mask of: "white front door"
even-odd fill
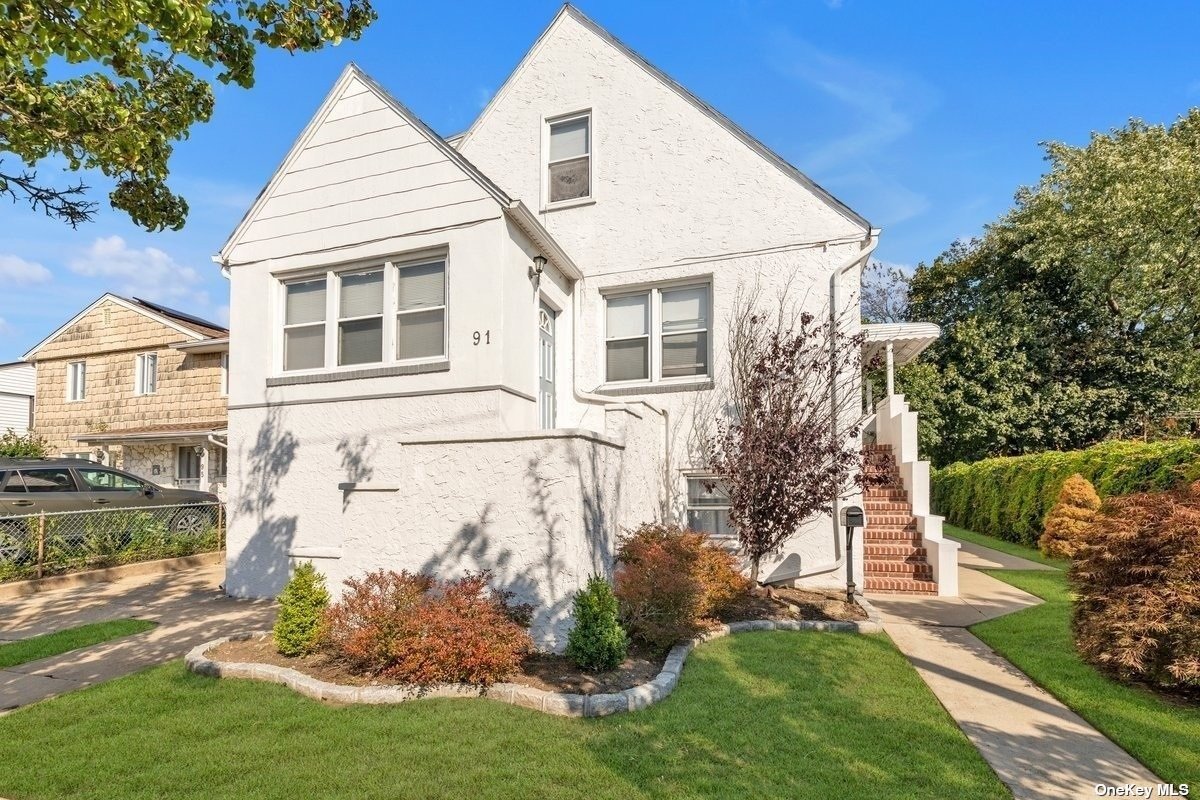
[[[542,302],[538,309],[539,345],[539,389],[538,402],[540,426],[544,429],[552,429],[556,425],[555,380],[555,345],[554,340],[555,312]]]

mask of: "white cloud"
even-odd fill
[[[777,71],[786,76],[804,82],[843,105],[853,125],[851,131],[820,146],[802,161],[806,168],[817,172],[845,165],[880,152],[890,144],[913,130],[917,119],[934,104],[936,92],[922,80],[891,70],[877,69],[826,51],[788,32],[777,32],[771,40],[772,61]]]
[[[46,282],[52,280],[52,274],[46,267],[37,262],[29,261],[14,255],[0,254],[0,283],[20,285],[27,285]]]
[[[112,288],[120,293],[163,302],[181,301],[202,306],[208,305],[208,294],[202,288],[201,275],[193,268],[180,263],[167,253],[155,247],[135,248],[129,246],[122,237],[115,235],[96,239],[88,249],[69,262],[69,268],[75,273],[83,276],[110,280],[118,284]]]

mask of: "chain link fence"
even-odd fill
[[[219,550],[224,547],[225,509],[221,503],[190,503],[185,505],[173,505],[0,516],[0,582],[33,578],[157,559],[172,558]]]

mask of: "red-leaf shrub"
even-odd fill
[[[620,608],[622,622],[633,637],[657,648],[664,649],[683,639],[694,637],[711,623],[712,619],[728,610],[749,588],[750,582],[739,573],[734,556],[709,543],[706,536],[668,524],[645,524],[619,542],[614,589]]]
[[[1073,620],[1077,646],[1085,659],[1126,679],[1147,681],[1169,689],[1200,688],[1200,481],[1183,490],[1114,497],[1105,501],[1071,567],[1069,576],[1076,593]]]
[[[428,575],[380,570],[346,582],[347,592],[326,614],[325,634],[327,645],[355,670],[418,686],[459,683],[487,686],[514,672],[532,645],[529,635],[513,618],[528,613],[528,606],[510,606],[508,593],[489,590],[490,573],[471,574],[455,580],[438,581]]]

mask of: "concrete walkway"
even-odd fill
[[[966,626],[1040,604],[1042,600],[970,567],[1047,570],[1053,568],[963,541],[959,564],[960,597],[954,598],[872,595],[868,599],[881,612],[886,632],[908,658],[936,696],[1018,800],[1059,800],[1063,798],[1096,798],[1096,784],[1151,786],[1160,782],[1156,776],[966,630]]]
[[[271,626],[274,614],[272,603],[233,600],[224,596],[219,588],[224,576],[223,564],[181,572],[136,577],[108,583],[0,600],[0,644],[88,623],[125,618],[152,620],[159,624],[153,630],[56,656],[0,670],[0,713],[64,692],[138,671],[146,667],[181,657],[196,644],[234,632]]]

